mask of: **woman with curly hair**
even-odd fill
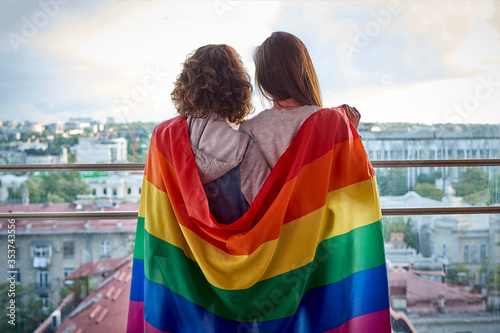
[[[181,117],[187,118],[187,128],[189,133],[191,146],[198,169],[199,175],[207,196],[210,211],[218,222],[228,224],[237,220],[249,208],[249,203],[244,194],[249,192],[254,183],[249,178],[251,173],[248,167],[249,163],[256,163],[260,169],[267,169],[265,163],[257,163],[263,157],[255,152],[252,156],[247,156],[247,162],[241,165],[244,155],[252,141],[247,134],[238,132],[231,127],[242,122],[245,117],[253,111],[251,100],[252,89],[249,76],[244,69],[239,56],[233,48],[224,44],[218,45],[207,45],[199,48],[187,57],[182,70],[176,81],[171,97]]]

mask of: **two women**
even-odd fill
[[[201,58],[197,52],[187,60],[196,66],[185,66],[172,95],[183,117],[174,118],[157,126],[153,133],[145,171],[137,228],[128,322],[128,332],[390,332],[388,291],[378,195],[374,173],[355,128],[347,115],[356,116],[356,110],[347,108],[322,108],[317,79],[305,47],[294,35],[275,32],[256,52],[257,83],[262,92],[274,102],[272,108],[241,124],[239,133],[233,131],[226,122],[238,123],[250,108],[246,97],[250,87],[243,83],[239,60],[232,49],[229,62],[233,71],[203,61],[206,55],[224,57],[226,47],[209,46]]]

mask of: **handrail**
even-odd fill
[[[0,213],[0,220],[12,219],[23,220],[124,220],[137,218],[138,211],[106,211],[104,212],[19,212]],[[12,165],[0,165],[0,172],[20,172],[53,171],[57,172],[68,171],[143,171],[145,167],[145,163],[110,163],[106,164],[34,164]],[[450,167],[479,166],[500,166],[500,159],[466,159],[462,160],[398,160],[376,161],[371,162],[374,168],[407,167]],[[438,215],[461,214],[500,214],[500,206],[483,206],[481,207],[439,207],[397,208],[382,208],[382,215],[388,216],[393,215]]]
[[[108,163],[104,164],[29,164],[7,165],[0,165],[0,172],[26,172],[49,171],[61,172],[64,171],[143,171],[145,167],[145,163]]]
[[[385,160],[371,161],[374,168],[406,167],[463,167],[468,166],[472,167],[487,166],[500,166],[500,159],[469,159],[459,160],[455,159],[453,160],[448,160]]]
[[[104,164],[29,164],[7,165],[0,165],[0,172],[25,172],[48,171],[62,172],[63,171],[143,171],[145,167],[145,163],[108,163]],[[407,167],[460,167],[469,166],[473,167],[482,166],[500,166],[500,159],[470,159],[458,160],[377,160],[371,161],[374,168]]]
[[[13,219],[17,221],[36,220],[136,220],[138,216],[138,211],[119,211],[121,212],[110,211],[98,212],[22,212],[0,213],[0,221],[3,220]],[[422,215],[451,215],[455,214],[459,215],[468,214],[500,214],[500,206],[484,206],[482,207],[426,207],[418,208],[382,208],[382,215],[387,216]]]

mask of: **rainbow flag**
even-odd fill
[[[244,216],[231,225],[218,224],[210,213],[189,142],[186,120],[178,117],[158,125],[153,132],[146,165],[138,218],[128,319],[128,332],[301,332],[390,332],[389,294],[381,222],[381,213],[374,170],[369,162],[360,139],[341,108],[321,109],[306,120],[266,180],[261,190]]]

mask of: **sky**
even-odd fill
[[[177,115],[170,97],[174,82],[188,53],[203,45],[223,43],[233,46],[240,55],[253,81],[253,51],[274,31],[287,31],[299,37],[307,46],[320,81],[324,107],[331,107],[348,104],[360,110],[363,122],[468,123],[500,123],[500,1],[258,1],[246,0],[205,1],[55,0],[0,0],[0,119],[49,123],[59,121],[65,122],[71,117],[90,117],[101,122],[113,116],[116,122],[133,121],[161,122]],[[254,102],[257,113],[269,106],[255,91]]]

